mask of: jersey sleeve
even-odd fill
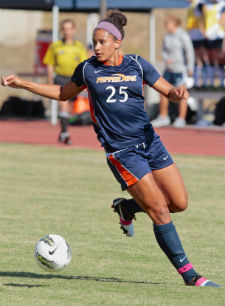
[[[156,81],[160,78],[160,74],[158,72],[149,62],[142,58],[143,57],[138,56],[138,59],[137,59],[141,66],[143,73],[143,80],[145,84],[146,82],[149,86],[153,86]]]
[[[76,68],[74,72],[72,78],[71,76],[71,81],[75,83],[78,87],[81,87],[86,85],[85,82],[83,74],[83,69],[85,62],[85,61],[81,63],[80,63]]]
[[[55,59],[53,49],[52,43],[48,48],[43,60],[43,62],[44,64],[54,66],[55,64]]]

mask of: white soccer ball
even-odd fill
[[[71,248],[63,237],[59,235],[53,234],[49,234],[42,238],[38,241],[35,247],[34,256],[37,263],[41,268],[47,271],[56,271],[62,269],[67,266],[70,262],[72,257],[72,252]]]

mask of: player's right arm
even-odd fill
[[[65,101],[75,96],[83,90],[83,88],[82,87],[78,87],[74,82],[68,82],[64,87],[62,86],[51,84],[42,84],[34,82],[27,81],[20,78],[15,75],[10,75],[2,78],[1,85],[4,86],[8,86],[13,88],[24,89],[31,92],[47,98],[56,100]]]

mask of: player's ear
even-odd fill
[[[115,39],[115,43],[114,46],[115,44],[115,49],[119,49],[121,44],[121,40],[117,39],[116,41]]]

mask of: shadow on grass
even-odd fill
[[[5,272],[0,272],[0,277],[14,277],[23,278],[44,279],[56,279],[75,280],[94,281],[99,282],[120,283],[140,284],[153,285],[160,285],[164,283],[161,283],[155,282],[137,281],[127,280],[111,277],[102,277],[82,276],[73,276],[54,274],[40,274],[28,272],[17,272],[3,271]],[[14,284],[18,286],[20,285],[18,284]]]
[[[32,284],[26,284],[10,283],[6,283],[2,285],[10,287],[14,287],[25,288],[23,287],[28,288],[32,288],[45,287],[49,287],[49,285],[44,285],[34,284],[30,285]]]

